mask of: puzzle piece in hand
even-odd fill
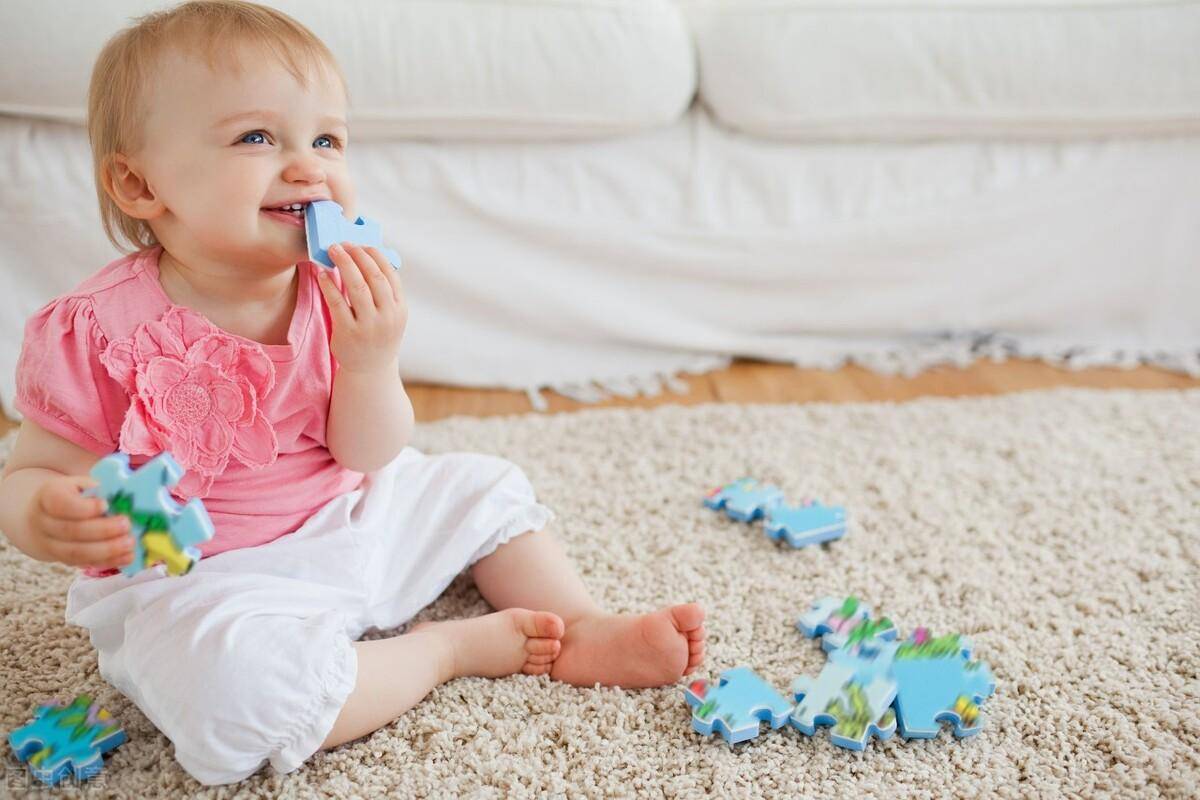
[[[33,721],[13,731],[9,736],[9,743],[16,757],[27,764],[33,775],[46,784],[54,785],[71,773],[77,781],[88,780],[103,769],[103,754],[122,744],[126,738],[125,733],[106,710],[102,709],[86,694],[80,694],[68,707],[56,702],[37,707]]]
[[[333,244],[349,242],[365,247],[376,247],[385,256],[395,270],[401,267],[401,259],[395,251],[383,246],[380,226],[376,221],[359,216],[352,222],[345,218],[342,207],[332,200],[309,202],[305,209],[305,224],[308,253],[311,260],[332,269],[334,265],[328,254],[328,248]]]
[[[89,474],[100,483],[85,494],[106,498],[108,504],[108,514],[123,514],[131,519],[131,534],[134,540],[134,557],[131,563],[121,568],[121,572],[130,576],[153,564],[164,562],[170,575],[186,574],[201,556],[196,546],[212,538],[214,531],[211,521],[200,499],[194,497],[181,507],[171,496],[168,490],[184,476],[184,470],[169,453],[162,453],[131,473],[127,454],[118,452],[99,460]]]
[[[846,531],[846,516],[844,508],[839,506],[825,506],[814,502],[806,505],[793,506],[783,503],[771,507],[767,512],[764,528],[766,535],[774,541],[785,540],[793,549],[842,538]]]
[[[728,517],[745,522],[750,522],[763,516],[772,508],[783,501],[783,492],[773,485],[763,484],[752,478],[743,478],[720,487],[714,488],[704,497],[704,506],[714,510],[724,509]]]
[[[995,681],[987,665],[982,662],[970,660],[971,644],[967,638],[954,634],[934,638],[925,628],[918,628],[906,641],[897,645],[890,669],[897,683],[896,712],[900,733],[905,738],[934,738],[939,734],[941,721],[951,721],[955,737],[961,738],[979,733],[986,723],[986,717],[977,706],[995,691]]]
[[[842,598],[824,597],[813,603],[809,611],[802,615],[796,623],[798,629],[808,638],[822,637],[822,647],[827,652],[844,647],[852,641],[857,642],[872,638],[890,641],[896,638],[896,630],[890,619],[871,620],[871,608],[853,596]]]
[[[689,705],[693,707],[693,729],[708,737],[715,731],[720,732],[731,745],[759,736],[761,722],[766,722],[773,731],[786,723],[793,705],[747,666],[724,671],[715,687],[704,680],[693,681],[685,691],[685,697]]]
[[[862,751],[871,735],[886,740],[896,731],[896,716],[890,707],[896,695],[897,683],[888,676],[887,666],[891,656],[885,651],[877,651],[868,656],[852,654],[849,649],[833,652],[818,678],[799,677],[793,682],[792,691],[797,703],[790,719],[791,725],[807,735],[814,735],[817,725],[833,725],[831,741],[838,746]]]

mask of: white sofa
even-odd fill
[[[272,3],[315,29],[340,57],[352,91],[350,162],[363,207],[402,254],[412,313],[401,370],[411,379],[535,390],[548,386],[578,397],[654,390],[680,372],[710,369],[737,355],[830,367],[851,358],[880,369],[916,370],[929,363],[1018,354],[1077,364],[1151,362],[1200,373],[1200,3],[1139,0],[735,0],[720,3],[631,0],[281,0]],[[82,118],[88,73],[101,43],[131,16],[167,4],[133,0],[8,0],[0,10],[0,262],[8,297],[0,309],[0,396],[8,412],[22,322],[33,310],[116,256],[100,231]]]

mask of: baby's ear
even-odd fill
[[[122,154],[115,154],[109,157],[101,176],[104,190],[121,210],[131,218],[147,220],[154,219],[163,213],[166,207],[148,182],[141,168],[135,160]]]

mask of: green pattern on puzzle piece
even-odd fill
[[[840,649],[832,653],[818,678],[800,677],[793,682],[792,693],[797,702],[790,719],[791,725],[807,735],[814,735],[818,726],[832,725],[831,740],[835,745],[862,751],[871,735],[887,740],[896,730],[895,716],[890,707],[896,695],[896,682],[887,675],[886,661],[891,659],[886,650],[881,657],[884,661],[867,669],[860,662],[864,658]]]
[[[120,570],[130,577],[153,563],[146,563],[147,555],[144,537],[152,533],[168,533],[171,544],[186,563],[185,573],[201,556],[196,546],[212,538],[214,531],[211,521],[200,499],[194,497],[181,507],[168,492],[184,476],[184,469],[165,451],[131,473],[127,454],[115,453],[99,460],[89,473],[99,484],[85,494],[105,498],[109,505],[109,514],[123,514],[131,519],[131,533],[134,539],[134,559]]]
[[[88,780],[103,768],[103,754],[124,743],[126,736],[118,724],[86,694],[81,694],[69,705],[50,703],[37,707],[33,721],[13,731],[9,737],[10,746],[18,759],[26,762],[32,774],[44,783],[55,785],[70,773],[77,780]]]
[[[972,646],[969,638],[956,634],[932,637],[925,628],[918,628],[906,641],[897,646],[891,669],[897,681],[898,689],[895,705],[899,730],[904,738],[934,738],[939,734],[942,722],[951,722],[955,736],[960,738],[976,734],[986,725],[987,717],[977,707],[995,690],[995,681],[986,663],[970,660]]]
[[[830,596],[817,599],[797,621],[796,626],[805,637],[812,638],[821,637],[822,648],[828,652],[850,645],[876,638],[882,641],[893,641],[897,635],[894,624],[887,618],[871,620],[872,609],[854,596],[839,598]]]

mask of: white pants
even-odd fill
[[[186,577],[167,577],[162,565],[129,577],[77,578],[69,589],[67,621],[87,628],[98,654],[100,675],[130,699],[174,743],[176,760],[199,782],[212,785],[241,781],[268,760],[280,773],[297,769],[320,746],[356,683],[357,660],[351,643],[370,627],[389,628],[402,624],[437,598],[458,573],[516,535],[543,528],[553,515],[538,502],[522,470],[503,459],[471,454],[425,455],[407,448],[391,464],[367,476],[361,488],[329,502],[294,532],[265,545],[226,552],[201,560]]]

